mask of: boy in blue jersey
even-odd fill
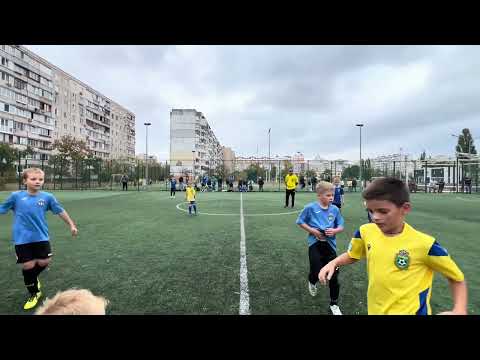
[[[333,205],[337,206],[340,210],[344,202],[344,190],[341,185],[341,182],[339,177],[335,177],[334,180],[334,190]]]
[[[172,176],[170,180],[170,198],[175,198],[176,190],[176,179]]]
[[[44,181],[44,172],[37,168],[30,168],[23,171],[23,180],[27,190],[13,192],[0,206],[0,214],[6,214],[10,209],[14,212],[13,237],[17,259],[17,263],[22,264],[22,271],[25,285],[30,294],[24,306],[25,311],[35,307],[42,294],[40,290],[39,274],[49,265],[52,252],[50,247],[48,226],[45,213],[49,210],[58,215],[67,223],[73,236],[77,235],[78,231],[74,223],[52,194],[40,191]]]
[[[339,209],[331,204],[334,196],[334,186],[330,183],[323,181],[317,184],[316,191],[318,201],[306,205],[297,219],[296,224],[309,233],[307,240],[309,247],[310,272],[308,278],[309,293],[314,297],[317,292],[318,277],[320,269],[336,257],[336,234],[343,231],[344,220]],[[338,270],[329,282],[330,294],[330,310],[335,315],[342,315],[338,303],[339,291]]]

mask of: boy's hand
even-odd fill
[[[312,229],[311,234],[313,235],[318,239],[323,239],[326,237],[317,229]]]
[[[330,237],[331,237],[335,235],[337,231],[336,230],[332,228],[329,228],[325,230],[325,234]]]
[[[333,262],[329,262],[328,264],[323,267],[320,271],[318,276],[319,280],[322,285],[326,285],[327,281],[331,279],[336,269],[336,267],[334,263]]]
[[[78,230],[75,225],[72,225],[70,228],[72,236],[74,236],[74,237],[78,235]]]

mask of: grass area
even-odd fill
[[[237,314],[239,305],[240,210],[240,195],[236,193],[199,193],[198,198],[199,217],[188,217],[182,193],[177,193],[176,199],[170,199],[168,192],[57,191],[55,195],[77,223],[80,232],[78,238],[73,239],[63,221],[52,214],[48,215],[54,257],[50,269],[41,275],[44,293],[48,297],[73,286],[91,289],[94,293],[101,294],[111,300],[108,314]],[[322,289],[314,299],[308,294],[306,281],[308,269],[306,234],[294,224],[300,208],[315,199],[313,193],[297,193],[295,209],[283,209],[284,193],[243,193],[251,314],[328,314],[328,288]],[[478,313],[480,309],[480,278],[476,269],[476,259],[480,246],[476,240],[480,196],[460,194],[419,194],[412,194],[413,210],[407,221],[420,230],[434,236],[449,251],[466,275],[469,287],[469,313]],[[20,269],[15,263],[15,256],[10,234],[13,214],[0,217],[0,284],[0,314],[29,314],[21,308],[26,295]],[[341,307],[345,314],[366,314],[366,283],[365,262],[341,269]],[[337,239],[339,253],[345,251],[349,240],[355,229],[366,221],[366,214],[358,193],[348,194],[343,212],[346,222],[346,230]],[[451,302],[447,281],[437,274],[434,281],[432,304],[434,312],[449,309]],[[0,192],[0,202],[8,196],[9,192]]]

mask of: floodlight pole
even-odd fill
[[[145,175],[146,181],[146,190],[148,190],[149,181],[148,180],[148,127],[152,124],[148,122],[143,123],[146,127],[146,155],[145,153],[146,169]]]
[[[357,127],[359,127],[360,133],[359,131],[360,137],[359,147],[360,153],[360,159],[359,168],[360,186],[360,191],[363,191],[362,172],[362,139],[361,135],[362,131],[361,131],[364,124],[356,124]]]

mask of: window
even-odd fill
[[[27,104],[28,100],[27,96],[20,94],[16,93],[15,95],[15,99],[16,101],[21,103],[23,104]]]
[[[67,130],[67,124],[64,124],[64,129]]]
[[[26,82],[16,78],[14,80],[14,86],[18,89],[22,90],[26,89],[27,82],[26,84]]]
[[[38,82],[40,81],[40,76],[37,74],[31,71],[30,70],[28,75],[29,77],[30,78]]]
[[[22,75],[27,76],[28,70],[16,64],[14,66],[14,71]]]
[[[4,110],[5,112],[9,112],[9,104],[4,104]]]
[[[32,98],[28,98],[28,104],[36,108],[40,108],[40,103],[39,101]]]

